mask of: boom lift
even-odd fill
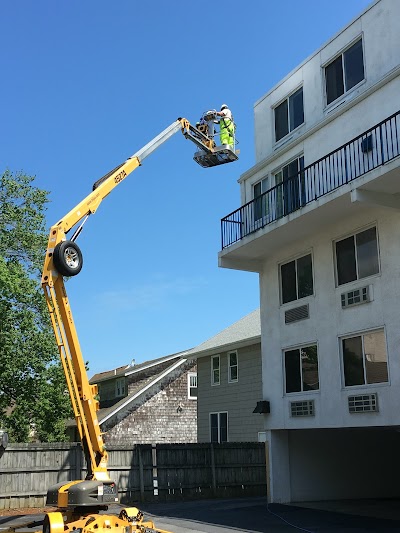
[[[60,483],[48,489],[46,505],[56,506],[59,511],[47,513],[44,520],[43,533],[68,533],[74,531],[86,533],[107,529],[123,533],[169,533],[154,527],[153,522],[144,522],[142,513],[136,508],[124,508],[118,516],[98,513],[108,509],[108,505],[118,502],[117,485],[110,479],[107,468],[108,457],[96,413],[99,407],[97,385],[90,385],[85,366],[63,278],[78,275],[83,265],[82,253],[76,242],[88,217],[96,212],[102,200],[133,171],[142,164],[143,160],[167,140],[180,130],[185,137],[195,143],[198,148],[193,159],[203,167],[210,167],[234,161],[238,158],[233,146],[216,146],[213,135],[191,125],[187,119],[179,118],[140,150],[95,183],[92,192],[58,222],[51,227],[42,276],[42,283],[61,360],[87,465],[87,479]],[[70,239],[65,235],[78,225]]]

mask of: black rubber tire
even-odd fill
[[[56,269],[61,276],[71,277],[77,275],[81,271],[83,264],[83,258],[81,250],[75,242],[67,241],[59,242],[56,246],[53,253],[53,262]]]
[[[44,518],[42,530],[43,533],[51,533],[50,521],[48,515],[46,514]]]

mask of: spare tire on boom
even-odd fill
[[[79,247],[75,242],[68,240],[58,243],[56,246],[53,253],[53,262],[56,269],[61,276],[71,277],[77,275],[81,271],[83,264],[83,258],[82,253]]]

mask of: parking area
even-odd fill
[[[140,506],[147,519],[152,519],[158,528],[165,529],[174,533],[230,533],[235,532],[260,533],[294,533],[295,530],[316,533],[347,533],[400,531],[400,500],[377,500],[325,502],[296,505],[281,505],[275,504],[268,506],[266,498],[249,498],[247,499],[211,500],[170,503],[145,504]],[[28,516],[0,516],[0,532],[4,533],[12,528],[17,528],[18,533],[40,531],[43,515],[30,515]],[[34,521],[32,528],[19,527],[28,521]],[[118,514],[120,506],[113,506],[109,511]]]

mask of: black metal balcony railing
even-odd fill
[[[391,116],[327,155],[284,180],[253,200],[245,204],[221,220],[222,249],[226,248],[248,235],[269,224],[297,210],[315,200],[350,182],[400,155],[400,110]]]

